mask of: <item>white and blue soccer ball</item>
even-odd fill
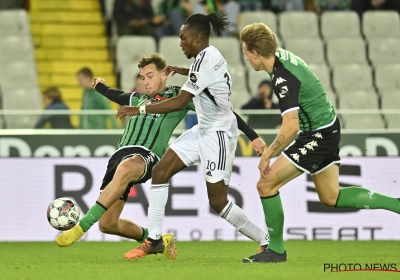
[[[63,231],[70,229],[78,223],[80,215],[80,210],[77,204],[68,198],[57,198],[48,206],[47,213],[47,217],[48,221],[52,227],[58,230]]]

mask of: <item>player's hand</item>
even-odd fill
[[[93,88],[95,88],[98,83],[102,83],[105,84],[105,80],[103,78],[99,77],[98,78],[94,78],[93,81]]]
[[[128,106],[121,106],[118,110],[116,117],[118,119],[120,119],[124,117],[125,116],[133,116],[141,114],[138,107]]]
[[[257,156],[261,156],[263,153],[264,149],[266,146],[265,142],[259,137],[252,141],[252,146],[254,150],[257,154]]]
[[[260,160],[258,167],[258,168],[260,171],[260,176],[265,179],[269,172],[270,159],[266,157],[263,155]]]
[[[168,76],[171,72],[173,77],[176,73],[177,73],[181,75],[187,76],[189,73],[189,69],[175,66],[166,66],[163,71],[167,76]]]
[[[157,25],[158,25],[164,22],[165,21],[165,17],[163,16],[157,15],[153,17],[152,20],[152,24]]]

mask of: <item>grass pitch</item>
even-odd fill
[[[256,252],[257,244],[250,242],[177,242],[177,246],[179,255],[176,261],[167,260],[163,255],[151,256],[136,261],[132,260],[128,261],[122,257],[125,252],[137,246],[136,242],[79,242],[68,248],[58,248],[55,243],[37,242],[30,242],[0,243],[0,279],[31,280],[63,279],[85,280],[94,279],[98,280],[109,279],[156,279],[160,280],[199,279],[213,280],[236,279],[254,280],[263,279],[273,280],[286,279],[304,280],[313,279],[400,279],[400,273],[392,272],[367,271],[349,272],[324,272],[324,264],[360,263],[363,267],[367,264],[395,264],[395,269],[400,270],[400,242],[390,241],[287,241],[286,246],[289,260],[285,263],[269,264],[244,264],[240,262],[242,258]]]

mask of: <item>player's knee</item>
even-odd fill
[[[263,197],[270,196],[276,194],[279,188],[279,185],[274,184],[272,181],[269,181],[264,179],[260,179],[257,184],[257,189],[260,196]]]
[[[141,162],[134,159],[129,159],[122,161],[119,165],[117,169],[116,174],[118,177],[120,182],[124,184],[128,184],[128,183],[136,181],[143,173],[143,168],[139,165]]]

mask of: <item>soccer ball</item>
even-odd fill
[[[80,215],[80,211],[78,205],[68,198],[57,198],[48,206],[47,213],[47,219],[51,226],[56,229],[61,231],[65,231],[71,228],[77,224],[79,220]]]

